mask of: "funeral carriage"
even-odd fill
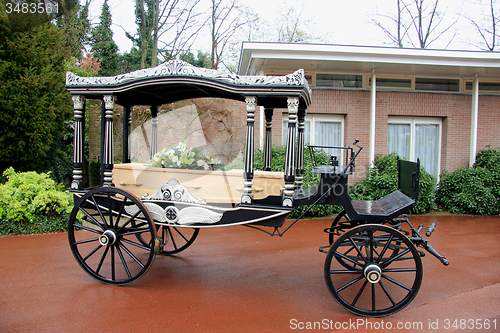
[[[420,166],[418,162],[398,160],[399,189],[383,198],[373,201],[352,200],[349,195],[348,180],[355,168],[355,162],[362,149],[357,139],[350,147],[308,146],[314,164],[313,173],[318,173],[320,181],[316,186],[304,188],[304,135],[306,111],[311,102],[311,92],[302,70],[283,76],[243,76],[194,67],[184,62],[175,60],[155,67],[113,77],[80,77],[68,72],[65,82],[74,102],[75,133],[73,181],[70,188],[76,200],[69,220],[68,233],[70,247],[79,265],[92,277],[106,284],[121,285],[135,281],[149,270],[156,255],[174,255],[191,247],[201,229],[243,225],[281,236],[297,221],[285,225],[286,219],[295,208],[306,205],[312,207],[318,204],[339,205],[344,208],[327,229],[328,244],[319,248],[326,253],[324,273],[327,286],[331,294],[343,307],[358,315],[377,317],[389,315],[402,309],[414,299],[420,287],[423,275],[421,258],[425,253],[418,248],[425,249],[447,266],[449,262],[434,250],[420,233],[424,229],[429,237],[436,226],[414,228],[405,215],[418,201]],[[246,130],[242,170],[188,170],[168,167],[160,168],[130,160],[130,115],[136,105],[150,105],[152,120],[149,148],[151,158],[157,150],[158,106],[188,99],[213,97],[243,102],[246,107]],[[102,100],[101,153],[101,187],[83,188],[85,102],[88,98]],[[285,130],[286,154],[284,172],[272,172],[272,126],[275,109],[283,109],[289,114]],[[254,170],[255,138],[255,115],[262,106],[265,119],[263,170]],[[123,163],[114,165],[113,122],[115,104],[123,107]],[[328,165],[317,165],[315,156],[320,148],[333,152]]]

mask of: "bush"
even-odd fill
[[[9,168],[2,175],[8,179],[5,184],[0,185],[0,234],[22,234],[52,232],[65,230],[67,222],[67,217],[72,208],[72,197],[62,186],[58,186],[45,172],[40,174],[33,172],[15,173],[13,168]]]
[[[308,188],[317,184],[320,179],[320,174],[312,174],[313,164],[310,157],[310,155],[305,147],[304,150],[304,172],[303,187]],[[272,148],[272,171],[278,171],[283,172],[285,166],[286,150],[286,146],[276,146]],[[340,212],[341,208],[337,206],[327,205],[315,205],[305,216],[316,217],[326,216],[336,212]],[[254,162],[255,170],[263,170],[263,156],[264,152],[262,148],[255,152],[255,160]],[[318,164],[323,165],[329,165],[329,156],[321,150],[316,152],[316,159]],[[297,208],[291,213],[290,218],[296,218],[302,214],[310,206],[302,206]]]
[[[500,214],[500,150],[488,148],[484,150],[479,151],[476,156],[476,162],[473,167],[466,167],[460,168],[451,173],[446,171],[441,174],[441,179],[436,197],[436,203],[444,209],[453,213],[485,215],[496,215]]]
[[[398,156],[394,153],[384,156],[378,155],[375,159],[373,168],[367,167],[367,178],[351,187],[350,192],[352,198],[359,200],[377,200],[390,193],[398,189],[398,181],[397,162]],[[419,194],[417,205],[410,210],[410,213],[427,213],[437,208],[435,202],[436,178],[431,175],[421,166],[420,169]]]

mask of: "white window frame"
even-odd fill
[[[418,117],[396,116],[388,116],[388,124],[399,124],[410,125],[410,160],[416,162],[415,153],[416,124],[423,125],[427,124],[432,125],[438,125],[438,148],[437,173],[436,177],[440,177],[439,176],[441,168],[441,161],[442,139],[442,118],[434,117]]]
[[[307,114],[305,118],[305,122],[309,122],[310,125],[309,138],[304,137],[304,143],[310,145],[319,145],[320,143],[315,142],[316,135],[315,131],[315,127],[316,122],[321,122],[340,123],[340,137],[341,141],[339,146],[344,146],[344,124],[345,116],[336,114]],[[288,124],[288,114],[283,112],[282,121],[282,127],[284,124]],[[286,142],[287,129],[282,130],[282,142]],[[343,150],[341,151],[340,162],[344,161],[344,154]]]
[[[315,143],[315,122],[322,122],[341,123],[341,141],[340,146],[343,146],[344,142],[344,116],[335,114],[308,114],[305,118],[305,122],[310,122],[310,138],[304,138],[305,144],[316,145],[319,143]],[[282,124],[288,124],[288,113],[283,113],[282,119]],[[282,136],[282,142],[286,142],[286,136],[284,139]],[[286,130],[282,130],[282,133],[286,134],[287,132]]]

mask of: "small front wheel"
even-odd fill
[[[422,264],[418,251],[411,241],[401,233],[394,229],[383,225],[361,225],[343,233],[330,248],[326,258],[324,272],[326,283],[331,294],[339,304],[348,310],[358,315],[370,317],[382,317],[398,312],[408,305],[417,294],[421,284],[423,273]]]
[[[91,276],[101,282],[109,284],[122,285],[134,281],[146,273],[152,264],[155,256],[156,228],[148,211],[138,198],[128,192],[112,187],[102,187],[90,191],[83,195],[76,203],[71,213],[68,228],[68,238],[73,255],[81,267]]]
[[[161,246],[162,250],[158,254],[165,255],[171,255],[179,253],[183,251],[189,247],[193,243],[197,237],[200,229],[198,228],[188,228],[169,226],[161,226],[160,231],[164,243]]]

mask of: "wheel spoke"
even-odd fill
[[[126,247],[123,244],[119,243],[119,245],[133,260],[143,268],[144,266],[140,260]]]
[[[120,246],[118,246],[116,247],[116,251],[117,251],[123,266],[127,274],[128,278],[131,278],[132,276],[129,269],[127,264],[126,263],[122,253],[120,249]]]
[[[103,213],[94,196],[91,196],[92,201],[94,204],[99,215],[100,216],[103,223],[105,227],[105,228],[109,227],[109,226],[105,218],[104,217]]]
[[[363,274],[362,276],[361,274],[359,277],[355,279],[344,285],[336,290],[337,292],[337,293],[347,288],[364,278]]]
[[[173,236],[173,234],[170,227],[167,227],[167,231],[169,235],[169,238],[173,245],[175,251],[176,250],[178,249],[178,248],[176,244],[175,239]],[[174,229],[183,237],[183,236],[175,227]]]
[[[85,262],[89,259],[87,258],[89,258],[94,254],[100,249],[102,248],[102,246],[100,243],[94,250],[89,253],[86,257],[82,259],[84,263]]]
[[[78,224],[73,224],[74,227],[82,229],[93,233],[102,234],[102,232],[85,226]]]
[[[359,299],[359,298],[363,292],[368,282],[368,280],[365,280],[365,281],[360,289],[357,294],[355,298],[351,304],[353,306],[355,306],[357,302]]]
[[[129,244],[144,250],[149,251],[152,249],[150,248],[149,248],[140,244],[127,239],[122,239],[121,241]]]
[[[117,218],[116,216],[115,226],[118,226],[120,221],[123,214],[124,208],[128,199],[127,197],[124,197],[124,199],[121,203],[118,213]]]
[[[341,253],[337,252],[334,253],[335,257],[341,257],[341,258],[349,261],[356,265],[360,266],[361,267],[363,266],[357,261]]]
[[[358,246],[350,236],[349,239],[349,240],[358,253],[366,264],[368,262],[364,255],[363,256],[362,252]]]
[[[99,274],[101,268],[105,258],[109,249],[109,247],[106,247],[106,248],[101,258],[97,268],[96,270],[96,274]]]
[[[389,259],[382,262],[380,266],[384,268],[391,264],[393,261],[398,260],[402,257],[409,252],[410,252],[410,249],[408,247],[406,250],[396,256],[389,258]],[[402,260],[407,259],[413,259],[409,257],[406,258],[402,258]]]
[[[350,274],[355,273],[360,274],[363,272],[360,270],[355,270],[351,271],[347,270],[330,270],[330,274],[344,274],[348,273]]]
[[[383,281],[379,281],[379,283],[382,289],[388,298],[391,302],[393,306],[396,306],[396,304],[394,300],[383,283],[381,282]]]
[[[412,288],[409,287],[399,282],[392,278],[387,276],[384,274],[382,274],[382,278],[383,277],[389,281],[402,288],[408,291],[412,291]]]
[[[390,237],[376,261],[377,264],[381,262],[380,261],[386,252],[389,247],[389,246],[392,241],[392,239],[395,237],[392,235],[390,235]]]
[[[86,216],[90,218],[91,222],[97,226],[99,226],[103,231],[106,230],[105,226],[104,226],[100,223],[89,213],[84,209],[80,207],[79,210],[85,214]]]
[[[114,246],[111,246],[111,252],[110,250],[111,256],[111,265],[112,279],[113,281],[116,280],[115,269],[115,261]]]
[[[376,303],[375,288],[375,284],[373,283],[371,283],[372,299],[372,311],[375,311],[376,309]]]

